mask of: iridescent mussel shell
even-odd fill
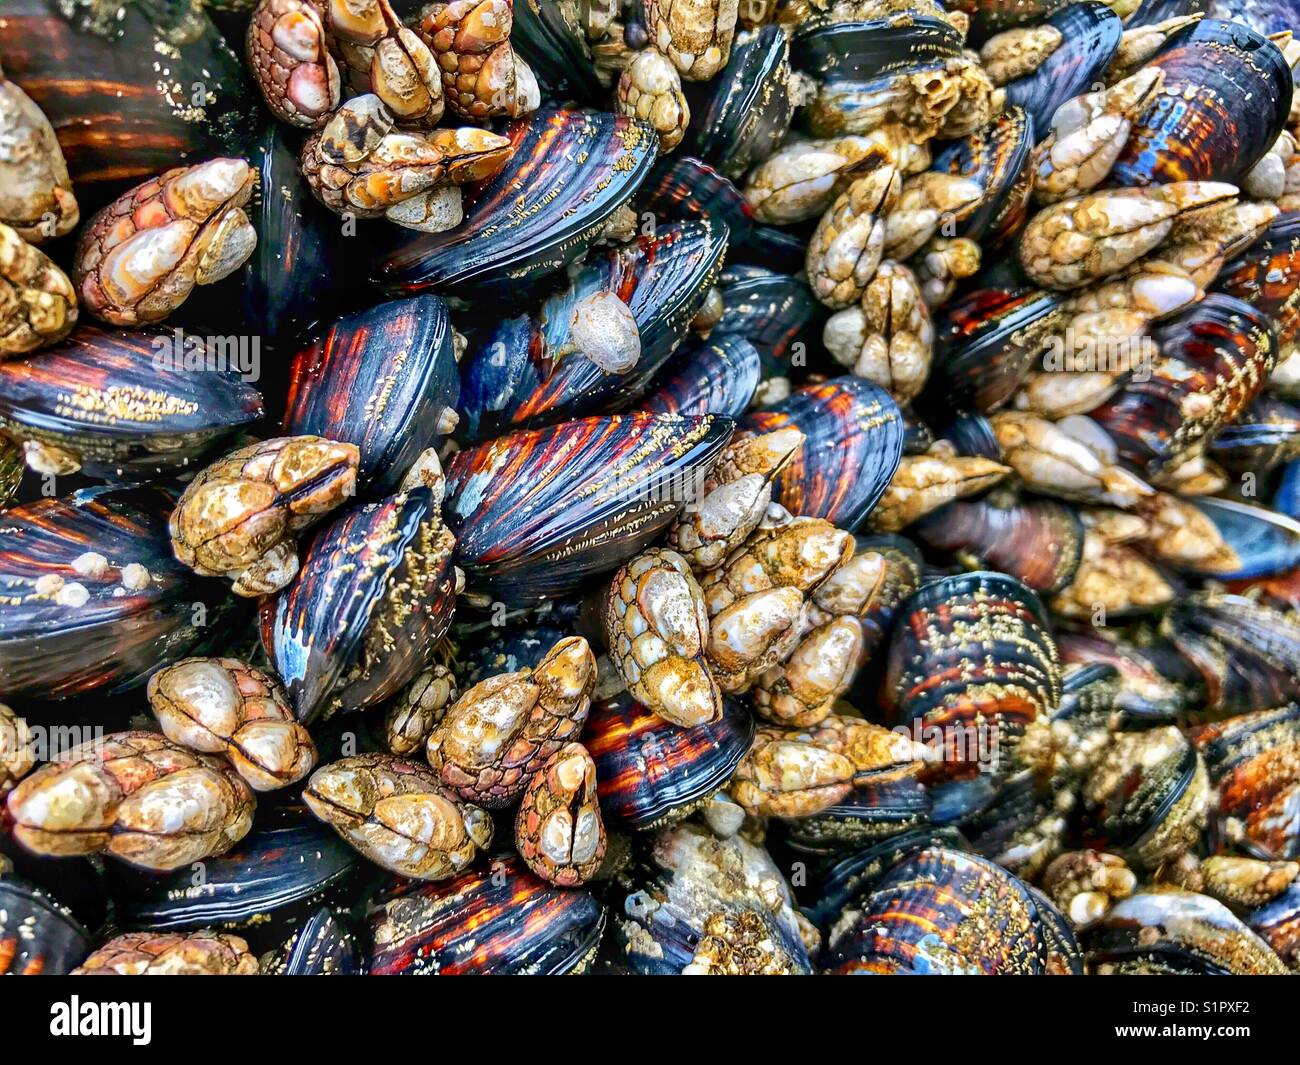
[[[460,393],[460,378],[453,351],[451,322],[445,300],[430,294],[386,302],[337,318],[313,330],[300,342],[290,367],[289,391],[283,422],[284,435],[314,435],[359,446],[361,456],[358,477],[364,491],[376,496],[395,492],[420,453],[454,425]]]
[[[269,121],[247,151],[248,161],[258,169],[258,182],[251,201],[243,208],[258,236],[256,247],[236,276],[241,309],[249,330],[273,346],[285,342],[322,315],[335,313],[354,291],[359,265],[355,256],[349,256],[338,218],[317,202],[299,173],[299,136],[280,121]],[[210,312],[214,318],[225,312],[230,293],[224,287],[199,286],[189,298],[192,302],[210,295],[221,304]]]
[[[820,384],[807,385],[773,406],[751,412],[742,423],[745,429],[762,433],[792,426],[804,433],[805,441],[777,475],[773,497],[795,515],[822,518],[852,532],[864,523],[891,480],[901,460],[904,434],[902,417],[896,402],[885,389],[856,376],[842,376]]]
[[[259,952],[275,945],[322,904],[346,901],[346,892],[361,864],[358,853],[298,803],[284,803],[259,811],[254,829],[225,854],[203,860],[200,877],[188,866],[168,874],[147,873],[116,863],[109,863],[109,890],[114,902],[115,920],[122,929],[182,931],[210,928],[239,932]]]
[[[833,854],[857,849],[928,823],[932,809],[931,799],[917,772],[918,766],[905,763],[858,774],[854,781],[854,789],[847,798],[810,817],[784,820],[774,827],[784,843],[793,850],[807,854]]]
[[[720,839],[701,826],[685,821],[640,838],[632,868],[618,877],[615,895],[622,903],[612,914],[614,932],[629,970],[640,975],[672,975],[682,973],[764,973],[790,975],[810,973],[811,966],[789,890],[780,871],[767,851],[738,835]]]
[[[1119,902],[1084,935],[1089,970],[1096,975],[1284,975],[1286,968],[1274,952],[1222,903],[1203,895],[1172,888],[1150,888]]]
[[[514,4],[510,44],[528,64],[535,74],[545,97],[564,98],[568,93],[590,102],[604,101],[608,95],[595,75],[592,55],[582,28],[577,22],[575,5],[548,2],[526,3]],[[426,5],[419,3],[412,6],[417,11]]]
[[[362,974],[363,970],[356,937],[346,926],[340,914],[327,907],[319,907],[291,934],[274,954],[262,962],[263,975],[292,976],[341,975],[345,976]]]
[[[619,411],[633,402],[649,385],[655,373],[680,344],[713,283],[727,245],[725,230],[700,223],[686,223],[658,228],[653,235],[589,258],[567,289],[545,301],[537,311],[504,320],[487,334],[462,365],[465,438],[478,441],[514,429],[531,428],[589,414]],[[626,372],[610,372],[575,346],[575,319],[585,301],[602,293],[614,293],[631,312],[640,334],[640,352],[634,364]]]
[[[42,889],[23,879],[7,874],[0,876],[0,975],[67,975],[85,959],[94,946],[91,938],[69,910]]]
[[[1196,749],[1177,728],[1167,727],[1118,734],[1084,783],[1081,800],[1073,810],[1079,838],[1088,848],[1115,852],[1137,866],[1156,868],[1190,849],[1204,828],[1209,781]]]
[[[926,764],[926,778],[938,781],[972,777],[993,757],[1005,764],[1028,723],[1041,716],[1050,715],[1060,703],[1062,678],[1058,653],[1051,635],[1045,611],[1037,596],[1016,578],[990,571],[941,578],[926,584],[902,606],[892,636],[881,702],[892,724],[904,726],[942,758]]]
[[[1066,315],[1058,294],[1034,288],[989,288],[978,288],[944,306],[935,319],[935,354],[929,390],[936,403],[949,401],[987,413],[1001,407],[1011,398],[1042,352],[1043,342],[1065,323]]]
[[[1024,108],[1010,106],[985,126],[964,137],[949,142],[935,153],[931,169],[964,177],[979,182],[985,193],[971,214],[956,223],[953,235],[978,240],[986,251],[1001,246],[1019,232],[1027,218],[1034,173],[1029,166],[1036,134]]]
[[[6,591],[0,602],[0,690],[9,698],[64,698],[100,689],[121,689],[141,682],[154,668],[183,657],[221,628],[227,595],[219,582],[202,580],[173,557],[166,524],[175,496],[153,489],[100,487],[80,490],[66,497],[15,506],[5,512],[4,538],[0,548],[0,586]]]
[[[1300,457],[1300,409],[1265,392],[1253,402],[1235,423],[1223,426],[1209,445],[1208,454],[1213,461],[1235,473],[1263,473]]]
[[[957,974],[980,975],[1041,975],[1047,967],[1048,943],[1038,905],[1025,884],[1000,867],[980,857],[941,848],[928,848],[901,862],[861,902],[861,912],[852,922],[832,932],[824,961],[830,974],[866,973],[932,975]]]
[[[430,663],[434,644],[448,628],[456,600],[450,539],[442,525],[431,489],[418,487],[380,502],[358,506],[322,528],[306,548],[297,576],[282,592],[261,601],[261,644],[282,681],[298,719],[306,724],[327,710],[370,707],[394,695]]]
[[[743,337],[759,351],[763,366],[762,378],[800,376],[810,354],[821,350],[821,333],[828,311],[813,295],[806,280],[758,266],[729,264],[720,274],[718,286],[724,302],[723,318],[710,334],[712,339],[733,335]]]
[[[1038,498],[1009,498],[996,495],[974,500],[958,500],[922,518],[911,530],[926,547],[955,556],[963,565],[1008,573],[1039,594],[1054,594],[1069,584],[1078,568],[1083,548],[1083,525],[1073,509],[1056,501]]]
[[[1293,352],[1300,329],[1300,213],[1287,213],[1279,217],[1259,239],[1236,259],[1225,266],[1215,282],[1215,290],[1237,298],[1256,307],[1272,320],[1279,346],[1281,359]]]
[[[1224,181],[1237,184],[1272,147],[1287,122],[1293,91],[1289,67],[1276,45],[1241,23],[1207,18],[1174,33],[1147,65],[1164,71],[1165,79],[1161,92],[1134,124],[1130,137],[1109,175],[1112,183],[1129,186],[1188,180]]]
[[[1300,707],[1294,706],[1249,713],[1197,729],[1192,735],[1193,742],[1203,755],[1211,780],[1218,792],[1217,816],[1223,836],[1255,857],[1267,860],[1294,860],[1300,856]]]
[[[804,108],[803,119],[814,136],[832,136],[853,129],[857,113],[875,107],[883,93],[900,73],[919,73],[940,67],[962,53],[962,35],[950,24],[927,14],[910,17],[836,22],[813,21],[795,34],[792,44],[792,64],[820,81],[820,92],[813,104]]]
[[[1270,35],[1295,29],[1295,9],[1287,0],[1213,0],[1207,5],[1206,1],[1182,0],[1195,6],[1208,6],[1215,17],[1242,22],[1261,34]],[[1176,0],[1165,0],[1167,4]]]
[[[1203,687],[1198,673],[1170,644],[1157,642],[1144,647],[1106,639],[1092,632],[1062,632],[1057,635],[1058,648],[1065,666],[1110,666],[1118,673],[1119,688],[1115,695],[1113,707],[1124,723],[1135,726],[1146,726],[1177,721],[1203,697]]]
[[[1042,24],[1057,29],[1062,35],[1062,44],[1032,72],[1007,84],[1005,88],[1008,105],[1023,108],[1040,140],[1049,131],[1053,115],[1062,103],[1090,90],[1097,83],[1119,47],[1123,26],[1118,16],[1106,4],[1089,1],[1080,3],[1072,3],[1045,19]]]
[[[637,194],[635,204],[638,220],[651,219],[655,225],[677,221],[694,221],[707,222],[716,229],[726,229],[731,245],[738,247],[748,239],[754,225],[751,206],[733,182],[717,169],[694,157],[675,153],[658,164]]]
[[[257,126],[257,98],[241,61],[202,10],[190,5],[67,5],[55,0],[17,0],[7,4],[0,25],[0,48],[6,76],[24,89],[50,120],[56,132],[82,207],[82,215],[126,188],[163,171],[216,156],[239,155],[240,139]]]
[[[1300,522],[1266,507],[1211,497],[1203,497],[1190,501],[1215,524],[1224,542],[1236,556],[1236,566],[1206,568],[1180,563],[1177,567],[1180,572],[1225,581],[1254,579],[1281,574],[1300,565]]]
[[[602,573],[619,567],[665,530],[691,495],[701,489],[704,476],[732,433],[733,422],[713,416],[631,414],[581,419],[538,430],[520,431],[456,453],[447,466],[446,520],[457,539],[456,561],[466,574],[468,589],[514,606],[564,596],[588,585]]]
[[[753,742],[754,720],[746,709],[734,700],[724,700],[722,716],[715,722],[686,729],[675,727],[631,698],[626,692],[593,704],[581,739],[596,764],[598,793],[602,814],[611,824],[643,829],[688,815],[700,801],[725,784]]]
[[[759,385],[762,372],[761,358],[755,346],[740,335],[728,334],[687,342],[664,365],[650,386],[649,392],[636,403],[637,409],[651,413],[687,415],[714,414],[737,419],[747,410]]]
[[[69,338],[51,349],[0,363],[0,428],[16,439],[59,448],[80,462],[80,471],[98,478],[145,480],[179,472],[196,463],[221,440],[262,417],[262,397],[255,387],[239,377],[242,360],[256,352],[209,348],[208,338],[190,336],[188,346],[181,332],[130,332],[83,325]],[[226,338],[240,346],[240,338]]]
[[[1152,335],[1160,352],[1149,372],[1131,377],[1111,398],[1087,415],[1108,432],[1124,462],[1144,476],[1154,477],[1200,455],[1221,426],[1232,422],[1258,395],[1275,363],[1277,347],[1269,319],[1254,307],[1223,294],[1211,294],[1178,316],[1153,328]]]
[[[558,975],[585,971],[599,946],[606,919],[604,906],[586,890],[557,888],[534,875],[516,855],[488,862],[449,881],[428,884],[398,879],[378,900],[369,926],[370,942],[367,970],[372,975]]]
[[[966,849],[966,842],[957,829],[928,824],[907,830],[845,853],[833,853],[827,862],[810,864],[807,879],[801,877],[794,886],[803,914],[825,935],[847,909],[853,909],[858,901],[868,896],[880,879],[908,858],[928,848]]]
[[[495,177],[477,187],[465,189],[464,222],[450,231],[434,234],[395,229],[391,235],[393,243],[380,257],[375,279],[391,297],[452,288],[459,295],[512,294],[575,261],[599,238],[610,216],[629,199],[648,174],[658,148],[652,129],[630,118],[604,113],[542,110],[512,123],[507,130],[512,146],[511,158]]]
[[[763,161],[780,146],[790,127],[795,107],[790,89],[789,40],[783,28],[769,24],[735,43],[726,67],[708,83],[688,82],[688,97],[691,101],[691,120],[681,151],[715,166],[732,179],[739,179],[753,166]],[[691,93],[698,85],[702,91]]]
[[[1300,698],[1300,623],[1284,614],[1240,596],[1200,593],[1176,600],[1162,621],[1162,631],[1201,674],[1205,689],[1203,713],[1216,718],[1277,707]]]

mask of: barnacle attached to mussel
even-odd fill
[[[316,748],[306,729],[296,721],[280,684],[274,678],[235,659],[192,658],[168,666],[149,677],[148,692],[149,702],[167,738],[191,749],[226,756],[243,778],[257,791],[268,791],[287,786],[305,777],[316,763]]]
[[[162,320],[183,303],[195,286],[212,284],[234,273],[250,257],[258,237],[243,209],[252,195],[256,173],[246,161],[236,158],[217,158],[204,163],[171,169],[123,194],[91,219],[81,233],[74,261],[74,283],[85,310],[114,325],[134,326]]]
[[[568,637],[556,644],[534,668],[490,677],[465,691],[447,711],[428,737],[425,753],[436,778],[466,800],[493,808],[508,806],[523,793],[544,762],[566,743],[577,739],[590,708],[590,695],[596,679],[595,661],[587,642],[580,637]]]
[[[294,536],[346,501],[354,492],[360,450],[354,445],[307,436],[279,438],[237,449],[205,469],[187,486],[168,522],[176,557],[202,575],[231,577],[236,595],[255,596],[275,591],[287,585],[299,568]]]
[[[394,873],[419,880],[442,880],[463,872],[492,838],[492,822],[487,812],[456,797],[428,768],[390,755],[368,754],[348,757],[317,769],[308,782],[302,797],[312,812],[370,860]]]
[[[36,853],[63,856],[103,853],[149,870],[171,870],[223,852],[245,836],[251,827],[255,800],[247,785],[223,759],[190,751],[155,733],[134,731],[114,734],[67,750],[20,782],[7,798],[8,813],[14,823],[14,838]]]

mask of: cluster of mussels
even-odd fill
[[[1300,970],[1300,406],[1300,40],[1284,0],[213,0],[10,0],[0,33],[0,973],[1277,973]]]

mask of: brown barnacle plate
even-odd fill
[[[100,487],[82,490],[60,499],[46,499],[8,509],[0,522],[0,690],[9,698],[63,698],[105,688],[118,689],[140,682],[153,668],[184,656],[220,622],[225,594],[216,582],[201,580],[174,558],[167,535],[166,517],[175,502],[172,494],[154,490]]]
[[[210,339],[175,331],[134,332],[83,325],[61,344],[38,353],[0,363],[0,430],[26,446],[29,464],[41,472],[66,473],[75,466],[90,477],[143,480],[177,473],[197,462],[219,442],[262,416],[262,398],[258,390],[239,376],[240,352],[212,346]]]
[[[90,953],[93,941],[69,910],[37,885],[9,874],[0,875],[0,975],[66,975]]]
[[[605,907],[586,890],[557,888],[534,875],[516,855],[484,863],[452,880],[431,885],[397,879],[380,897],[369,927],[370,941],[367,971],[372,975],[558,975],[583,972],[589,967],[600,944],[606,921]]]
[[[396,491],[417,456],[439,436],[454,428],[461,381],[453,353],[452,328],[446,302],[438,296],[424,295],[385,302],[335,319],[315,329],[301,340],[290,367],[289,391],[283,423],[284,435],[312,435],[357,445],[361,454],[359,477],[369,494],[381,496]]]
[[[449,626],[455,604],[455,581],[451,559],[454,541],[441,521],[431,489],[419,487],[379,502],[356,507],[323,528],[312,540],[294,582],[274,597],[264,598],[261,607],[261,641],[286,690],[299,721],[309,723],[322,713],[373,706],[394,695],[430,663],[433,647]]]
[[[393,233],[394,244],[382,254],[375,279],[392,297],[455,287],[458,294],[515,291],[576,261],[600,236],[611,214],[628,200],[648,174],[658,149],[653,129],[635,120],[606,113],[542,110],[510,124],[507,133],[511,141],[511,158],[492,180],[466,191],[464,224],[442,234]]]
[[[727,417],[636,414],[585,418],[538,430],[520,431],[456,453],[447,466],[446,519],[457,540],[456,562],[466,573],[468,589],[513,606],[571,594],[605,572],[618,568],[664,531],[702,482],[712,463],[731,436],[733,424]]]
[[[1280,611],[1239,596],[1200,593],[1178,600],[1163,618],[1161,631],[1200,674],[1206,690],[1200,713],[1207,719],[1222,718],[1246,712],[1271,709],[1300,698],[1300,621]]]
[[[831,932],[824,962],[830,974],[1000,975],[1042,975],[1048,963],[1048,939],[1037,902],[1025,884],[1000,867],[978,856],[932,846],[906,859],[885,876],[861,902],[857,917]]]
[[[725,784],[751,745],[754,733],[754,719],[738,701],[725,699],[721,719],[684,730],[673,725],[623,693],[593,704],[581,739],[596,763],[598,795],[602,813],[612,824],[643,830],[688,816],[704,799]]]
[[[801,431],[807,439],[777,475],[774,498],[795,515],[822,518],[852,532],[863,524],[891,481],[902,457],[904,426],[899,406],[886,390],[864,379],[849,375],[802,387],[785,400],[750,413],[743,424],[746,429],[765,434],[791,425]]]
[[[975,572],[938,579],[926,584],[901,607],[893,632],[881,701],[893,724],[905,726],[935,752],[936,760],[926,765],[925,777],[938,781],[973,777],[996,743],[1000,760],[1005,764],[1028,723],[1055,710],[1061,700],[1062,668],[1043,605],[1032,591],[1013,577],[995,572]]]
[[[1160,474],[1200,455],[1219,428],[1234,421],[1256,399],[1275,363],[1278,348],[1270,320],[1258,308],[1223,294],[1211,294],[1182,314],[1152,330],[1159,353],[1148,373],[1133,375],[1112,398],[1088,414],[1112,437],[1121,459],[1138,472],[1158,480]]]
[[[50,119],[66,159],[84,214],[126,186],[165,170],[236,150],[238,139],[256,127],[256,97],[242,63],[204,12],[190,5],[122,4],[69,5],[56,0],[17,0],[6,4],[0,27],[0,48],[7,76],[25,90]],[[88,25],[96,13],[111,13],[97,25]],[[179,24],[167,22],[163,15],[180,13]]]
[[[1101,975],[1284,975],[1288,970],[1272,949],[1223,904],[1204,895],[1168,887],[1151,887],[1119,902],[1086,934],[1084,941],[1090,972]]]
[[[953,555],[964,565],[1007,573],[1025,583],[1027,587],[1040,594],[1056,593],[1069,584],[1078,568],[1083,548],[1083,525],[1072,508],[1049,499],[1009,497],[995,493],[978,500],[958,500],[921,519],[912,530],[926,547]]]
[[[1255,856],[1269,861],[1300,858],[1300,751],[1300,707],[1293,706],[1250,713],[1199,728],[1192,733],[1192,742],[1201,751],[1218,794],[1216,814],[1223,837]]]
[[[1277,46],[1241,22],[1207,17],[1173,34],[1149,64],[1165,73],[1161,92],[1135,123],[1127,143],[1111,171],[1110,180],[1124,186],[1157,184],[1185,180],[1211,180],[1238,183],[1270,149],[1286,124],[1291,105],[1292,81],[1287,63]]]

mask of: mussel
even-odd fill
[[[290,368],[289,394],[282,427],[286,435],[312,435],[358,445],[360,452],[359,480],[372,496],[395,492],[420,453],[455,426],[461,383],[453,353],[452,328],[445,300],[429,294],[385,302],[336,319],[316,329],[300,342]]]
[[[1289,67],[1276,45],[1242,23],[1206,18],[1177,31],[1149,63],[1165,72],[1163,89],[1134,126],[1128,142],[1111,171],[1111,180],[1122,185],[1144,185],[1183,180],[1211,180],[1238,183],[1273,145],[1285,125],[1291,105],[1292,85]]]
[[[692,118],[682,151],[713,165],[736,180],[779,147],[789,128],[794,109],[790,86],[789,42],[782,28],[768,24],[737,43],[726,66],[709,85],[707,93],[692,106]]]
[[[588,414],[618,411],[628,406],[647,388],[656,371],[680,343],[713,282],[727,243],[725,231],[696,222],[658,228],[654,234],[590,259],[567,290],[545,301],[538,311],[505,320],[488,334],[462,365],[467,438],[477,440],[516,428],[530,428]]]
[[[1143,475],[1154,479],[1199,456],[1220,426],[1234,421],[1259,393],[1276,360],[1277,347],[1270,320],[1256,308],[1226,295],[1212,294],[1183,313],[1152,330],[1159,353],[1153,366],[1129,379],[1116,394],[1088,415],[1109,434],[1122,460]]]
[[[600,236],[610,216],[629,199],[649,172],[657,151],[653,131],[635,120],[605,113],[541,110],[510,125],[511,158],[496,176],[467,194],[464,224],[440,234],[394,233],[394,243],[379,263],[377,281],[393,297],[454,287],[459,293],[500,292],[526,286],[574,261]]]
[[[738,835],[721,840],[700,826],[688,823],[661,829],[643,841],[643,852],[618,886],[624,889],[621,911],[614,915],[615,932],[629,967],[637,974],[717,973],[722,974],[802,974],[811,970],[789,888],[767,852]]]
[[[1086,937],[1087,956],[1091,972],[1109,975],[1284,975],[1287,969],[1273,951],[1224,905],[1203,895],[1172,888],[1150,889],[1118,902]]]
[[[705,472],[730,437],[733,423],[724,417],[635,414],[581,419],[538,430],[520,431],[457,453],[448,465],[446,517],[457,539],[456,563],[465,571],[468,589],[514,606],[567,595],[603,572],[617,568],[664,530],[703,481]]]
[[[67,909],[46,892],[32,883],[9,874],[0,875],[0,975],[66,975],[84,960],[92,948],[92,939]]]
[[[1039,975],[1047,967],[1048,941],[1037,902],[1025,884],[1000,867],[980,857],[933,846],[903,860],[862,899],[857,917],[832,933],[826,955],[827,970],[833,974],[870,973]]]
[[[61,344],[41,352],[0,363],[0,428],[23,444],[29,466],[45,474],[66,474],[79,470],[94,478],[145,480],[179,472],[197,462],[223,439],[262,416],[262,397],[240,374],[260,373],[257,350],[240,337],[198,337],[181,331],[142,333],[83,325]]]
[[[651,413],[688,415],[711,414],[739,418],[749,406],[759,385],[762,368],[761,358],[755,346],[741,335],[726,334],[721,336],[687,343],[667,362],[651,384],[649,393],[637,403],[637,408]]]
[[[214,928],[238,932],[260,950],[275,945],[323,904],[346,901],[346,891],[361,865],[356,852],[297,803],[284,803],[259,812],[256,828],[227,853],[206,859],[199,870],[186,867],[165,875],[151,875],[114,863],[109,870],[109,890],[114,901],[117,924],[124,929],[181,931]]]
[[[430,662],[434,644],[448,628],[455,603],[455,581],[451,559],[454,541],[441,522],[437,503],[430,488],[418,487],[380,502],[356,507],[322,528],[309,545],[296,578],[281,592],[261,604],[261,636],[264,649],[282,680],[299,721],[306,723],[334,709],[372,706],[394,695]]]
[[[169,168],[236,151],[241,135],[258,127],[256,97],[242,64],[203,10],[184,5],[64,5],[55,0],[22,0],[7,5],[0,31],[0,48],[7,76],[23,87],[49,118],[57,134],[78,194],[95,206],[128,184],[133,184]]]
[[[801,388],[784,401],[750,413],[743,422],[744,428],[758,432],[769,432],[789,426],[799,429],[806,438],[800,450],[787,462],[777,477],[774,497],[793,514],[823,518],[851,531],[860,528],[880,498],[898,466],[903,448],[903,423],[897,403],[883,388],[856,376],[845,376]]]
[[[593,704],[582,739],[595,762],[601,811],[613,823],[644,829],[687,816],[704,799],[725,784],[751,744],[754,731],[753,719],[743,706],[726,699],[720,720],[686,729],[673,726],[626,695],[622,694]]]
[[[532,874],[516,855],[483,864],[446,883],[423,883],[397,880],[378,900],[370,925],[369,973],[373,975],[556,975],[585,971],[593,959],[605,927],[605,908],[586,890],[556,888]]]
[[[0,609],[0,689],[7,697],[64,698],[103,688],[119,689],[141,682],[153,668],[183,656],[220,630],[230,607],[218,582],[200,580],[172,556],[165,521],[175,498],[162,490],[100,487],[80,490],[63,499],[46,499],[12,508],[5,513],[5,541],[0,556],[0,580],[7,592]]]

